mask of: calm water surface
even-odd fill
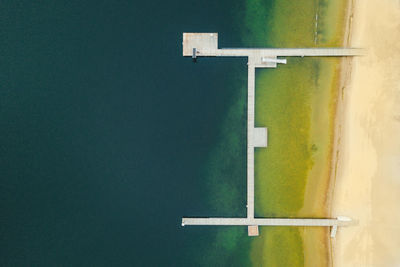
[[[246,87],[246,67],[244,59],[201,59],[194,65],[189,58],[182,58],[181,35],[184,31],[220,32],[220,46],[240,46],[240,37],[234,10],[240,10],[240,5],[227,1],[157,1],[3,1],[0,10],[0,230],[0,266],[197,266],[246,265],[248,246],[245,230],[219,229],[208,227],[180,228],[181,215],[200,215],[227,214],[233,204],[233,215],[240,216],[245,213],[245,189],[231,192],[218,189],[211,194],[232,195],[228,207],[210,197],[210,165],[227,181],[234,176],[232,188],[245,182],[245,153],[245,143],[232,139],[222,146],[230,147],[229,142],[236,144],[234,151],[219,149],[219,158],[231,157],[224,170],[212,163],[219,162],[212,155],[223,136],[223,125],[234,125],[225,130],[245,137],[244,105],[239,105],[239,112],[231,109],[244,96],[242,92]],[[229,167],[238,159],[234,168]]]

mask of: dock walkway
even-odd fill
[[[254,219],[246,218],[182,218],[182,226],[189,225],[240,225],[247,226],[251,225],[266,226],[343,226],[351,224],[351,220],[346,217],[342,217],[337,219],[329,219],[307,218],[252,218]]]

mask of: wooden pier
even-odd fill
[[[338,226],[350,225],[352,220],[346,217],[329,218],[254,218],[254,147],[266,147],[268,143],[267,136],[267,128],[256,128],[254,123],[255,113],[255,68],[276,68],[279,63],[286,64],[286,60],[278,57],[303,57],[308,56],[319,57],[358,56],[363,54],[363,50],[354,48],[240,48],[218,49],[218,33],[183,33],[183,56],[191,56],[194,60],[198,57],[212,57],[216,56],[239,57],[248,57],[248,89],[247,134],[247,218],[182,218],[182,226],[189,225],[239,225],[248,226],[249,237],[258,235],[258,226],[319,226],[332,227],[331,236],[334,237]]]
[[[255,218],[251,219],[247,218],[182,218],[182,226],[189,225],[226,225],[224,226],[233,225],[240,225],[247,226],[251,225],[260,226],[343,226],[348,225],[352,223],[351,219],[344,217],[337,218],[331,219],[307,218]]]

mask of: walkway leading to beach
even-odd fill
[[[258,235],[258,226],[325,226],[332,227],[331,236],[334,237],[338,226],[343,226],[351,223],[351,219],[344,217],[322,219],[304,218],[254,218],[254,147],[267,147],[268,140],[267,133],[267,128],[255,128],[255,68],[276,68],[278,64],[286,64],[286,59],[282,59],[277,57],[295,56],[299,57],[310,56],[355,56],[362,55],[362,49],[348,48],[276,48],[222,49],[218,49],[218,33],[183,33],[183,56],[191,56],[194,60],[198,57],[222,56],[235,57],[248,57],[248,105],[247,128],[247,218],[182,218],[182,226],[187,225],[248,225],[248,236],[253,236]]]
[[[348,217],[340,217],[336,219],[298,218],[252,218],[254,219],[246,218],[182,218],[182,226],[189,225],[244,225],[277,226],[340,226],[349,225],[351,221]]]

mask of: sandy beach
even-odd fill
[[[340,109],[343,114],[337,126],[338,131],[336,148],[338,157],[335,186],[333,191],[332,216],[348,216],[357,221],[357,225],[339,229],[337,237],[332,240],[333,266],[400,266],[400,137],[400,0],[363,0],[353,2],[351,46],[368,48],[365,56],[353,60],[351,74],[343,90],[343,97]]]

